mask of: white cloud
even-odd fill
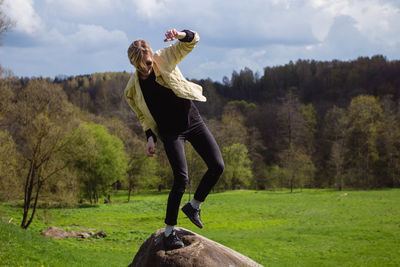
[[[119,30],[113,30],[109,31],[98,25],[87,25],[79,24],[77,32],[71,35],[65,36],[64,41],[66,45],[79,47],[81,50],[94,51],[99,50],[106,49],[113,46],[121,46],[121,44],[125,44],[129,41],[125,33]]]
[[[166,5],[168,1],[164,0],[132,0],[133,4],[135,8],[136,14],[145,19],[151,19],[155,18],[159,19],[165,15],[169,15],[171,10],[169,6],[166,6]],[[180,10],[173,10],[175,11],[178,16],[179,14]],[[174,1],[170,1],[172,5]]]
[[[396,0],[267,0],[225,1],[206,0],[198,1],[173,0],[5,0],[8,6],[7,12],[18,22],[16,28],[4,38],[1,59],[3,65],[15,65],[14,72],[24,74],[40,70],[44,74],[74,73],[78,70],[85,73],[96,71],[107,70],[107,64],[118,62],[121,70],[131,70],[126,57],[126,50],[130,41],[140,37],[149,41],[157,49],[165,45],[162,40],[164,32],[170,28],[197,30],[201,37],[200,45],[181,64],[182,72],[188,77],[221,79],[225,75],[230,76],[233,70],[249,67],[255,71],[261,71],[266,66],[281,64],[300,58],[321,60],[346,59],[377,54],[384,54],[391,58],[400,58],[400,3]],[[46,57],[46,64],[39,57]],[[15,54],[25,54],[20,58]],[[62,66],[58,67],[59,62],[63,62]]]
[[[370,54],[371,52],[370,48],[372,47],[370,42],[367,36],[362,33],[356,26],[358,22],[352,17],[344,15],[336,17],[330,30],[325,40],[320,45],[316,51],[320,56],[324,55],[325,57],[334,58],[339,58],[348,59]]]
[[[323,40],[326,36],[336,17],[343,15],[351,17],[355,20],[355,25],[357,29],[371,41],[380,42],[384,40],[390,41],[392,45],[394,45],[399,42],[400,31],[398,25],[400,18],[400,9],[392,4],[390,1],[372,0],[311,0],[311,6],[313,9],[310,18],[313,22],[313,32],[315,33],[319,40]]]
[[[108,30],[100,25],[79,23],[67,22],[63,22],[63,28],[56,27],[61,24],[45,23],[35,10],[33,0],[5,0],[5,12],[16,23],[15,32],[11,32],[18,41],[23,40],[23,33],[30,36],[25,38],[28,47],[30,44],[34,46],[41,45],[48,46],[62,46],[75,47],[75,50],[101,50],[111,46],[119,46],[126,43],[128,39],[125,33],[120,30]],[[79,13],[88,15],[92,12],[98,14],[100,10],[107,10],[113,5],[111,0],[86,1],[82,0],[62,0],[58,1],[52,0],[44,0],[47,4],[54,5],[68,13]],[[25,45],[18,44],[20,47]]]
[[[357,22],[357,28],[365,35],[371,40],[377,42],[381,42],[385,40],[394,43],[399,42],[400,30],[399,32],[400,9],[396,8],[389,4],[384,4],[378,1],[362,1],[357,8],[353,6],[349,12],[349,13]]]
[[[49,7],[49,12],[55,12],[59,16],[70,18],[81,19],[87,18],[100,17],[111,13],[120,7],[121,1],[117,0],[95,0],[97,1],[89,0],[45,0],[46,5]]]
[[[200,31],[202,35],[209,39],[219,46],[239,47],[258,46],[268,43],[294,43],[298,42],[307,43],[313,43],[316,41],[313,35],[311,24],[309,23],[307,13],[302,6],[293,1],[285,0],[266,1],[262,0],[232,1],[228,2],[224,1],[204,0],[203,1],[189,2],[183,0],[167,1],[164,9],[155,16],[150,23],[156,21],[160,24],[165,24],[166,20],[181,25],[189,25]],[[162,9],[163,2],[157,2]]]
[[[44,24],[41,19],[37,14],[34,9],[33,4],[34,6],[34,0],[4,0],[4,9],[5,13],[15,24],[15,30],[21,32],[29,34],[33,34],[39,31],[43,28]]]

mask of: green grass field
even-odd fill
[[[211,194],[202,206],[202,217],[206,228],[198,229],[180,212],[178,224],[231,248],[253,259],[264,266],[400,266],[400,189],[393,190],[357,191],[305,190],[292,194],[285,191],[234,191]],[[111,199],[113,204],[100,204],[96,206],[71,209],[40,209],[32,225],[26,231],[20,228],[22,209],[15,204],[0,203],[0,266],[126,266],[130,263],[143,241],[159,228],[163,227],[165,208],[168,192],[156,193],[145,193],[133,196],[130,203],[126,203],[127,197],[126,192],[117,192]],[[78,230],[82,227],[90,228],[94,231],[104,230],[108,237],[102,238],[54,240],[42,236],[38,233],[50,226],[56,226],[63,229]],[[183,202],[188,201],[188,196],[184,195]],[[12,223],[7,222],[13,217]]]

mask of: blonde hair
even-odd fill
[[[144,55],[147,54],[153,55],[153,51],[148,42],[142,39],[138,39],[132,43],[128,49],[128,57],[131,63],[139,72],[143,72],[147,68],[146,67],[142,60]]]

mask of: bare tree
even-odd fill
[[[282,139],[282,144],[284,147],[284,149],[288,149],[293,144],[299,145],[299,141],[301,140],[304,133],[305,127],[305,121],[302,115],[301,110],[301,104],[297,96],[290,90],[285,96],[281,105],[278,111],[278,119],[280,126],[280,135]]]
[[[8,123],[8,129],[16,141],[19,150],[24,159],[25,174],[24,191],[24,205],[23,218],[21,223],[21,227],[26,228],[31,224],[35,214],[40,192],[45,182],[59,172],[67,167],[67,161],[59,159],[69,144],[68,127],[72,125],[73,119],[73,106],[67,102],[65,93],[56,85],[50,84],[47,80],[39,79],[30,82],[25,86],[16,89],[15,103],[12,107],[12,111],[6,119]]]
[[[293,144],[289,148],[281,152],[280,155],[282,159],[282,164],[286,171],[287,175],[287,181],[289,185],[291,192],[293,192],[293,189],[296,185],[302,188],[307,181],[312,179],[315,171],[315,167],[312,162],[310,156],[305,153],[297,148]]]
[[[332,144],[331,147],[330,158],[329,163],[334,169],[335,182],[338,190],[342,190],[344,186],[344,167],[346,151],[346,145],[345,141],[346,133],[348,129],[348,123],[346,111],[343,109],[335,106],[328,111],[325,117],[325,135]]]
[[[280,155],[280,160],[282,166],[289,170],[290,177],[288,177],[289,181],[289,185],[292,193],[295,181],[298,176],[296,174],[298,171],[299,164],[297,164],[292,160],[296,158],[298,153],[303,154],[299,152],[301,146],[300,142],[304,134],[305,126],[304,127],[305,122],[303,117],[301,113],[301,104],[298,99],[296,95],[290,90],[284,97],[283,102],[278,111],[278,119],[280,126],[280,136],[282,144],[282,149]]]

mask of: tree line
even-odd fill
[[[388,61],[380,55],[347,62],[329,62],[300,61],[282,66],[266,68],[263,76],[246,69],[233,73],[230,79],[225,77],[222,83],[209,80],[193,80],[202,85],[208,102],[196,104],[221,148],[226,168],[216,187],[216,191],[237,189],[306,188],[360,188],[364,189],[398,187],[400,183],[400,144],[398,140],[400,116],[398,105],[399,78],[394,73],[399,70],[399,61]],[[24,214],[21,227],[28,227],[35,215],[36,207],[43,205],[74,205],[80,202],[98,203],[100,198],[109,203],[111,190],[124,189],[129,191],[128,202],[132,192],[145,189],[169,189],[173,182],[173,176],[161,142],[157,146],[157,156],[149,159],[145,154],[145,136],[136,116],[125,102],[123,92],[131,73],[101,73],[68,77],[44,78],[18,78],[3,70],[0,86],[0,197],[4,201],[23,199]],[[191,188],[195,187],[206,170],[205,165],[188,142],[186,149]]]
[[[363,57],[350,61],[330,61],[300,60],[282,66],[266,67],[263,73],[255,73],[249,68],[233,72],[231,78],[224,77],[222,83],[206,79],[193,81],[203,86],[208,102],[196,103],[206,123],[220,145],[226,168],[214,190],[289,188],[350,188],[365,189],[398,187],[400,183],[400,112],[399,108],[400,88],[400,60],[387,60],[383,55]],[[75,76],[59,76],[54,79],[16,77],[0,66],[0,201],[21,201],[23,208],[22,228],[29,227],[38,206],[59,205],[63,206],[86,202],[97,203],[102,199],[109,203],[111,190],[125,189],[129,191],[128,202],[132,192],[145,189],[169,189],[174,181],[162,144],[157,145],[157,156],[149,159],[145,154],[145,136],[137,118],[123,99],[124,89],[131,74],[125,72],[103,73]],[[206,166],[188,142],[186,150],[191,189],[195,187],[206,170]],[[0,36],[11,28],[12,23],[0,10]]]

